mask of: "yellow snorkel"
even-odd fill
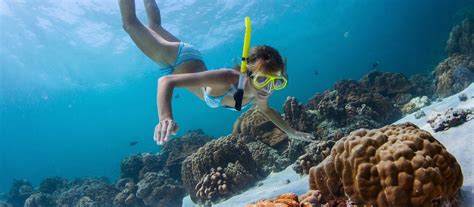
[[[237,92],[234,95],[235,105],[235,109],[238,111],[242,110],[241,109],[243,96],[245,83],[246,79],[247,63],[249,49],[250,45],[251,29],[251,24],[250,17],[246,16],[248,17],[245,17],[245,32],[243,50],[242,54],[241,69],[240,68],[241,73],[239,77],[239,80]]]

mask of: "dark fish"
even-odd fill
[[[376,69],[379,65],[379,63],[377,60],[374,64],[373,62],[373,66],[372,69]]]
[[[133,141],[129,143],[130,146],[134,146],[138,144],[138,141]]]
[[[180,96],[181,95],[177,94],[173,97],[176,99],[180,98]]]
[[[316,76],[320,74],[319,73],[316,69],[314,72],[315,77]]]

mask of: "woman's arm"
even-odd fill
[[[266,100],[261,100],[257,102],[257,109],[259,110],[270,120],[278,127],[287,134],[290,139],[294,139],[304,141],[310,142],[314,141],[314,137],[313,135],[295,130],[288,125],[281,117],[279,113],[270,107],[268,105],[268,99],[264,99]]]
[[[222,69],[218,70],[213,70],[194,73],[179,74],[175,75],[170,75],[162,77],[158,80],[157,99],[157,104],[159,120],[159,124],[155,128],[154,140],[159,144],[167,141],[170,134],[176,132],[175,121],[174,123],[172,112],[171,101],[174,88],[178,87],[193,88],[208,86],[213,87],[221,87],[224,85],[231,84],[235,75],[235,71],[230,69]]]

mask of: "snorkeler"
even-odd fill
[[[233,109],[235,102],[232,96],[237,91],[236,86],[239,80],[240,70],[224,68],[212,70],[207,69],[200,53],[194,46],[181,41],[162,27],[161,22],[160,12],[155,0],[143,0],[148,20],[148,26],[143,25],[138,19],[135,12],[135,0],[118,0],[122,17],[123,27],[141,51],[159,65],[163,76],[158,80],[157,99],[159,122],[155,127],[154,139],[157,144],[163,144],[169,140],[170,135],[175,135],[178,129],[178,125],[173,118],[171,103],[174,88],[186,88],[201,99],[206,102],[208,106],[213,108],[222,107]],[[285,88],[287,81],[286,69],[278,50],[266,45],[252,48],[247,61],[247,79],[245,83],[244,94],[242,101],[242,109],[253,103],[257,109],[261,112],[292,139],[310,141],[314,139],[313,135],[292,129],[281,117],[279,113],[268,106],[268,99],[274,90],[279,90]]]

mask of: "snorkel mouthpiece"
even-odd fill
[[[234,95],[235,104],[235,108],[238,112],[239,111],[241,110],[242,102],[244,92],[244,88],[246,79],[247,63],[248,53],[250,45],[250,41],[251,27],[250,17],[246,16],[248,17],[245,17],[245,32],[243,49],[241,65],[241,72],[239,78],[238,88],[236,93]]]

